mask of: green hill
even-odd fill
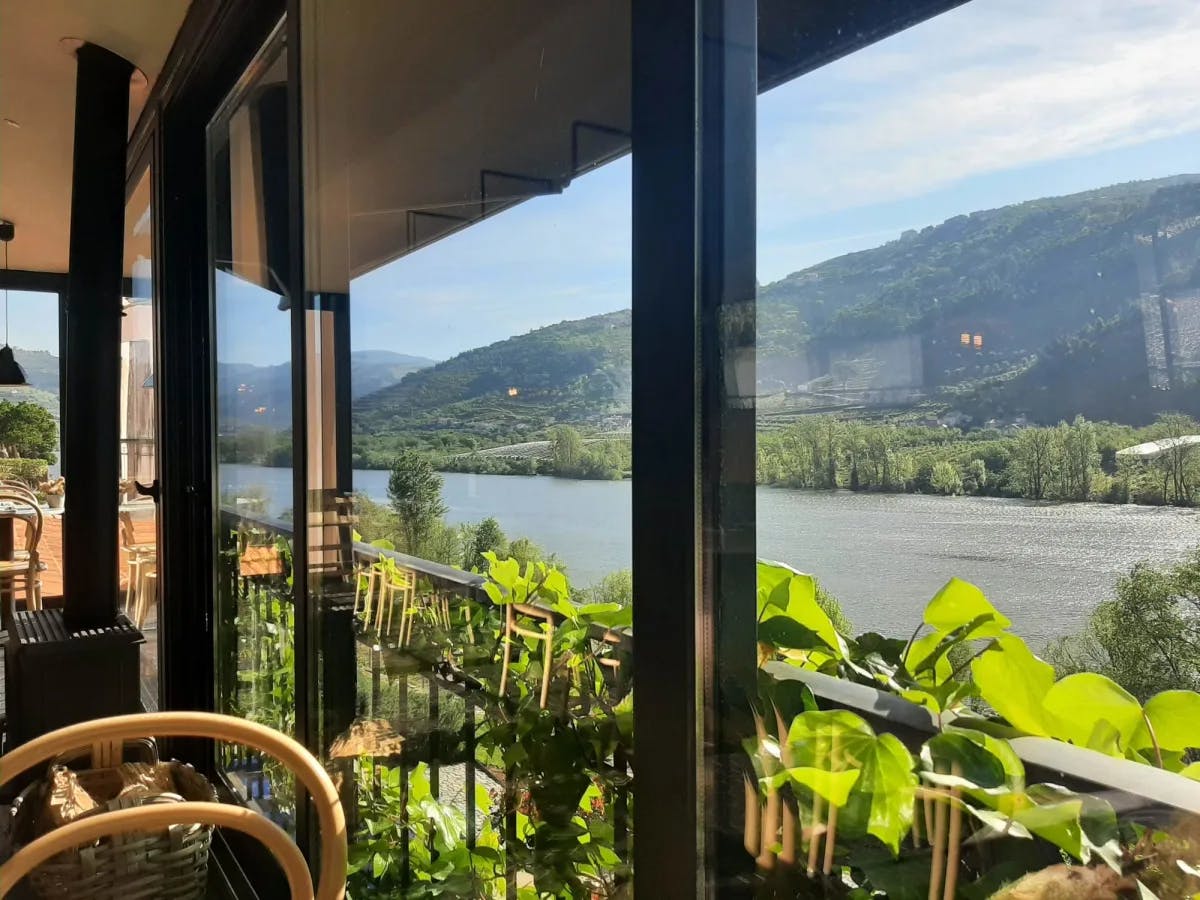
[[[1183,175],[1149,181],[1133,182],[953,217],[942,224],[908,232],[886,245],[823,262],[759,289],[760,383],[767,390],[795,390],[823,377],[841,387],[930,393],[941,387],[1010,372],[1055,343],[1115,317],[1128,314],[1148,281],[1157,292],[1185,291],[1200,284],[1196,248],[1200,233],[1200,175]],[[982,348],[962,344],[961,335],[981,336]]]
[[[508,443],[526,439],[555,424],[568,423],[586,427],[604,428],[627,424],[630,406],[631,313],[621,311],[584,319],[559,323],[461,354],[439,364],[409,374],[393,385],[359,398],[353,407],[357,449],[376,439],[400,435],[416,436],[425,444],[452,434],[463,439],[456,446]]]

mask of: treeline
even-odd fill
[[[486,456],[478,454],[464,454],[447,457],[438,461],[437,467],[440,471],[506,475],[551,475],[560,477],[593,480],[619,480],[630,474],[632,463],[630,442],[628,438],[585,439],[579,431],[569,426],[559,426],[551,430],[548,454],[544,456]]]
[[[1144,461],[1117,456],[1117,451],[1138,443],[1200,433],[1200,425],[1184,414],[1165,414],[1152,425],[1141,429],[1077,418],[1051,427],[1029,427],[1006,433],[846,421],[831,417],[810,417],[777,432],[758,436],[757,477],[760,484],[795,488],[1001,496],[1041,500],[1193,505],[1200,480],[1200,447],[1180,444],[1156,459]]]
[[[288,430],[277,430],[266,428],[244,428],[233,432],[219,434],[217,438],[218,461],[223,464],[243,464],[285,468],[291,466],[293,459],[292,432]]]

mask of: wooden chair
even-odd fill
[[[119,516],[122,552],[126,555],[127,582],[124,612],[139,628],[143,626],[152,598],[150,591],[156,591],[157,546],[153,543],[137,544],[132,515],[128,512],[121,512]]]
[[[14,547],[14,558],[10,560],[0,560],[0,594],[14,599],[19,582],[24,589],[27,609],[41,609],[41,586],[40,573],[42,569],[38,553],[43,527],[43,515],[40,506],[31,493],[9,488],[0,488],[0,505],[9,504],[14,508],[13,522],[20,521],[25,524],[25,543],[23,549]]]
[[[256,749],[282,761],[303,784],[316,811],[320,829],[320,875],[315,894],[308,866],[293,840],[275,824],[246,807],[218,803],[190,802],[150,805],[90,815],[53,830],[22,848],[0,867],[0,899],[8,895],[25,875],[59,852],[106,837],[167,828],[173,825],[210,824],[241,831],[258,839],[275,855],[285,874],[293,900],[342,900],[345,894],[347,839],[345,816],[335,786],[319,762],[296,741],[263,725],[223,715],[197,712],[163,712],[112,717],[69,726],[39,737],[0,757],[0,776],[5,782],[61,754],[87,747],[152,737],[197,737],[231,742]]]
[[[375,630],[385,638],[391,633],[393,615],[397,597],[401,600],[401,618],[398,644],[403,646],[406,626],[406,617],[416,592],[416,573],[409,569],[397,566],[391,566],[385,571],[379,593],[379,604],[377,612]],[[386,614],[386,626],[382,628]]]
[[[363,606],[364,620],[365,625],[369,626],[372,619],[372,612],[375,608],[375,595],[382,582],[382,573],[377,563],[369,563],[356,566],[355,571],[356,587],[353,611],[353,615],[357,616],[361,602]]]
[[[505,624],[502,632],[503,660],[499,691],[501,698],[506,695],[512,656],[512,647],[516,637],[521,636],[532,638],[543,643],[543,670],[540,697],[540,708],[545,709],[548,703],[553,654],[554,616],[550,611],[525,604],[510,603],[505,605]],[[518,621],[518,614],[538,621],[540,628],[536,631],[523,626]]]

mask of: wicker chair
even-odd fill
[[[261,841],[277,858],[285,874],[293,900],[340,900],[344,897],[347,854],[346,822],[336,788],[321,765],[295,740],[262,725],[227,716],[196,712],[159,712],[106,718],[63,728],[28,742],[0,758],[0,776],[6,782],[39,764],[82,747],[154,737],[199,737],[241,744],[274,756],[288,766],[307,790],[315,807],[321,831],[320,876],[315,894],[307,864],[291,838],[275,824],[245,807],[207,802],[186,802],[144,806],[87,816],[49,832],[21,849],[0,867],[0,898],[8,895],[19,881],[42,863],[61,852],[109,836],[167,828],[173,825],[210,824],[242,831]]]

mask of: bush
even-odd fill
[[[19,480],[33,485],[47,480],[48,468],[47,461],[40,459],[8,458],[0,458],[0,479],[7,480]]]
[[[930,486],[937,494],[950,495],[962,494],[963,489],[963,481],[957,467],[952,463],[945,461],[938,461],[933,466],[930,479]]]
[[[1184,562],[1165,570],[1140,562],[1117,583],[1116,598],[1099,604],[1080,633],[1053,642],[1043,654],[1062,675],[1088,671],[1106,675],[1141,700],[1167,689],[1200,690],[1200,549]]]

